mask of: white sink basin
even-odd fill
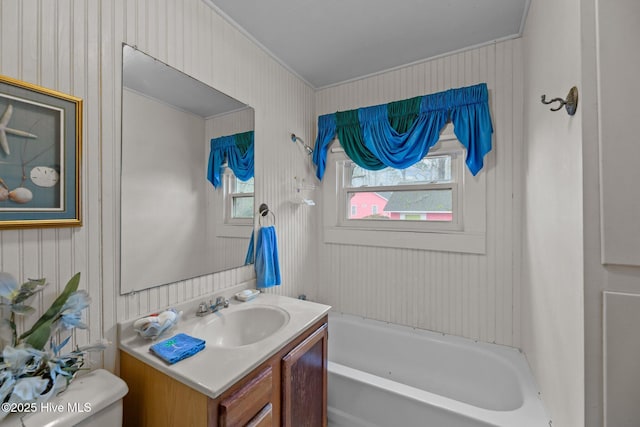
[[[286,311],[276,306],[259,305],[233,310],[223,309],[204,318],[193,327],[192,335],[205,340],[207,346],[230,347],[238,347],[253,344],[268,338],[287,324],[290,317]]]

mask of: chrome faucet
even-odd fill
[[[229,299],[227,299],[223,297],[217,297],[215,304],[211,304],[211,300],[209,309],[212,314],[222,308],[228,308],[229,306]]]
[[[197,316],[201,317],[211,313],[214,313],[218,311],[222,308],[228,308],[229,304],[229,299],[222,297],[217,297],[215,304],[210,299],[208,307],[205,302],[201,302],[196,313]]]

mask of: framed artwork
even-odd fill
[[[82,100],[66,94],[0,75],[0,229],[81,226],[81,184],[80,180],[82,133]]]

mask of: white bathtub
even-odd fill
[[[454,427],[502,426],[507,427],[549,427],[549,419],[540,400],[524,356],[516,349],[466,339],[332,312],[329,321],[328,413],[329,427],[406,427],[417,426]]]

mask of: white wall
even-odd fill
[[[290,204],[294,176],[312,177],[312,171],[288,137],[292,131],[310,141],[313,127],[313,91],[274,61],[199,0],[157,0],[72,1],[2,0],[0,4],[0,73],[84,98],[82,186],[84,224],[81,228],[0,231],[0,269],[21,277],[46,277],[53,285],[33,303],[40,313],[47,308],[68,279],[77,271],[82,272],[81,287],[88,290],[93,300],[88,314],[89,330],[79,332],[75,341],[80,344],[104,336],[116,343],[115,326],[118,320],[131,318],[154,309],[196,297],[253,278],[254,274],[250,267],[156,288],[126,296],[119,296],[119,238],[120,101],[121,61],[121,43],[126,42],[255,108],[256,146],[257,202],[267,202],[276,214],[283,285],[271,291],[288,295],[313,294],[315,246],[308,233],[316,227],[312,210],[297,209]],[[95,364],[115,369],[116,347],[114,343]],[[38,312],[25,323],[36,322]]]
[[[424,62],[372,77],[318,91],[316,105],[317,115],[384,103],[469,85],[486,82],[489,88],[491,112],[495,131],[493,151],[487,156],[485,167],[487,194],[486,254],[482,255],[406,249],[397,249],[329,244],[321,244],[318,293],[321,300],[347,313],[514,346],[520,346],[520,273],[522,174],[522,40],[512,40]],[[318,230],[317,240],[322,242],[322,233]]]
[[[523,39],[525,79],[524,103],[525,119],[524,145],[525,149],[524,180],[525,184],[522,309],[522,347],[538,381],[543,400],[550,411],[554,425],[566,427],[584,425],[584,409],[583,242],[582,170],[582,114],[580,106],[576,115],[570,118],[564,110],[555,113],[540,102],[541,95],[546,94],[548,98],[565,97],[572,85],[581,88],[580,0],[539,0],[531,2]]]
[[[124,88],[122,92],[123,102],[123,118],[122,135],[126,143],[122,145],[123,160],[122,165],[121,212],[121,281],[124,289],[132,290],[143,289],[209,273],[211,255],[208,251],[206,188],[202,178],[205,168],[202,161],[205,136],[205,120],[200,116],[180,110],[163,102]],[[159,248],[159,242],[169,243]],[[189,218],[185,218],[185,212],[189,212]],[[193,167],[200,164],[200,168]]]

